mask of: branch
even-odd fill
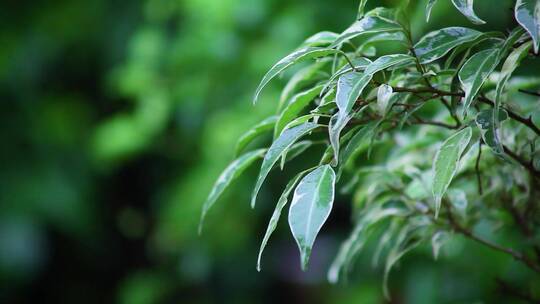
[[[503,145],[504,152],[510,156],[513,159],[519,163],[529,171],[532,175],[537,177],[540,176],[540,171],[536,170],[533,165],[529,162],[525,160],[507,147]]]
[[[441,127],[449,129],[458,129],[459,127],[459,125],[451,125],[441,122],[435,121],[431,121],[425,120],[421,118],[417,115],[413,115],[413,116],[416,120],[417,121],[413,121],[412,124],[425,125],[432,125]]]
[[[475,235],[469,230],[459,224],[454,218],[451,210],[451,206],[447,203],[445,203],[448,211],[447,214],[449,222],[453,229],[466,237],[494,250],[507,254],[511,256],[516,260],[521,262],[529,268],[534,271],[540,273],[540,267],[535,262],[531,260],[523,254],[514,250],[514,249],[503,247],[497,244],[493,243]]]
[[[463,92],[453,92],[445,91],[434,88],[424,87],[426,88],[415,88],[393,87],[394,92],[407,92],[420,94],[423,93],[433,93],[439,96],[452,96],[463,97],[465,96]],[[540,129],[533,122],[531,117],[525,118],[507,108],[504,109],[508,112],[509,117],[523,124],[529,128],[538,135],[540,136]],[[487,104],[493,107],[494,106],[494,102],[487,98],[483,96],[477,96],[478,100],[483,103]]]
[[[522,93],[527,94],[538,97],[540,97],[540,93],[539,92],[535,92],[522,89],[517,90]]]

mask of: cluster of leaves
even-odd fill
[[[370,235],[377,231],[380,235],[375,261],[385,253],[385,286],[390,269],[406,253],[424,242],[431,242],[435,258],[442,245],[455,232],[494,249],[510,255],[533,271],[540,272],[540,263],[530,257],[530,252],[540,254],[539,246],[532,242],[539,217],[540,151],[537,147],[540,130],[531,119],[536,110],[530,99],[510,100],[511,94],[540,84],[537,78],[512,75],[524,58],[537,56],[540,43],[540,2],[533,0],[518,0],[515,6],[515,18],[519,25],[509,33],[480,31],[464,27],[451,27],[435,30],[413,43],[405,6],[394,8],[377,8],[364,13],[366,1],[361,0],[357,21],[342,33],[320,32],[308,38],[298,49],[275,64],[266,74],[256,91],[254,103],[264,87],[275,77],[291,66],[314,59],[295,73],[284,88],[275,115],[255,126],[239,139],[236,152],[239,156],[220,176],[203,208],[201,221],[226,187],[254,161],[263,157],[261,169],[253,191],[251,205],[255,206],[258,192],[269,173],[279,161],[281,170],[286,163],[317,144],[327,145],[318,165],[298,173],[286,186],[272,215],[261,245],[257,266],[260,270],[261,255],[293,191],[288,217],[289,225],[300,251],[302,269],[306,268],[316,236],[331,213],[337,185],[342,183],[341,193],[352,193],[354,229],[342,245],[328,273],[328,280],[335,282],[348,272]],[[498,245],[475,235],[471,229],[480,221],[500,222],[500,212],[509,212],[530,246],[520,251]],[[473,12],[473,1],[452,0],[453,5],[474,24],[486,23]],[[269,148],[258,149],[242,154],[254,139],[273,131],[273,141]],[[381,41],[394,43],[398,52],[382,55],[377,47]],[[428,18],[436,1],[428,0],[426,9]]]

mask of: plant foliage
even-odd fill
[[[519,76],[519,65],[525,60],[537,60],[539,42],[540,2],[533,0],[517,0],[515,6],[516,28],[508,33],[490,32],[464,27],[447,27],[430,32],[415,42],[409,25],[406,6],[395,8],[378,8],[365,12],[366,1],[360,1],[358,19],[341,33],[321,32],[309,38],[296,50],[275,64],[264,77],[256,91],[254,103],[267,84],[286,69],[303,62],[303,68],[297,69],[284,90],[276,116],[269,117],[242,136],[238,144],[238,153],[247,148],[252,139],[273,130],[273,142],[268,149],[247,152],[226,169],[204,207],[203,216],[233,178],[256,158],[265,153],[252,197],[252,207],[267,176],[280,159],[282,168],[288,156],[314,152],[307,149],[312,143],[323,143],[327,146],[317,166],[298,173],[287,185],[272,216],[259,253],[259,270],[263,251],[292,192],[293,194],[288,215],[290,229],[299,247],[302,269],[306,268],[317,234],[331,213],[337,186],[353,193],[353,226],[350,236],[344,241],[328,274],[329,281],[335,282],[348,273],[370,235],[379,232],[377,256],[386,255],[384,289],[391,269],[405,254],[422,244],[432,245],[435,258],[446,240],[460,235],[507,255],[534,272],[540,273],[540,245],[535,237],[540,216],[540,151],[537,144],[540,131],[534,121],[538,106],[525,90],[534,80]],[[481,222],[495,224],[503,221],[523,234],[522,243],[516,249],[476,235],[475,228]],[[474,25],[486,24],[474,11],[472,0],[451,0],[452,4]],[[396,46],[392,54],[377,47],[380,41],[390,41]],[[438,1],[428,0],[426,4],[427,18]]]

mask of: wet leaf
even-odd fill
[[[257,181],[252,196],[251,203],[252,209],[255,205],[257,195],[263,183],[271,169],[285,151],[301,137],[320,126],[314,123],[306,122],[306,123],[284,130],[282,133],[272,144],[265,155]]]
[[[328,165],[322,165],[305,176],[299,183],[295,190],[288,216],[289,224],[292,233],[300,250],[302,270],[306,270],[313,245],[317,235],[331,212],[334,199],[335,174],[332,168]]]
[[[446,140],[439,149],[436,154],[433,166],[433,176],[432,190],[435,200],[435,213],[437,217],[440,207],[442,198],[451,182],[459,167],[459,161],[461,156],[465,150],[472,136],[472,129],[468,127],[455,133]]]
[[[483,34],[478,31],[462,27],[449,27],[434,31],[433,31],[421,38],[419,42],[415,44],[414,49],[416,54],[419,58],[420,62],[424,64],[429,63],[442,57],[454,48],[460,45],[474,40]]]

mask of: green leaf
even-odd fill
[[[252,208],[254,208],[258,192],[271,169],[281,156],[284,151],[288,149],[291,145],[304,135],[320,126],[314,123],[306,122],[306,123],[284,130],[282,133],[272,144],[265,155],[257,181],[252,195],[251,204]]]
[[[257,137],[265,132],[272,130],[278,118],[277,116],[271,116],[262,121],[243,134],[239,139],[236,144],[235,155],[239,155],[246,146],[250,143]]]
[[[457,9],[474,24],[485,24],[486,22],[478,17],[475,13],[473,9],[473,0],[452,0],[452,2]]]
[[[540,2],[537,0],[517,0],[515,8],[515,17],[518,22],[529,34],[532,38],[534,42],[534,51],[537,55],[539,50],[540,44]]]
[[[432,190],[435,200],[435,213],[437,217],[440,207],[442,198],[451,182],[459,167],[459,161],[461,156],[465,150],[472,136],[472,129],[468,127],[459,131],[448,138],[437,151],[433,165],[433,170],[434,174],[433,177]]]
[[[288,219],[290,228],[300,250],[302,270],[306,270],[313,244],[318,233],[331,212],[334,199],[335,173],[329,165],[322,165],[305,176],[299,183],[295,190],[290,209]]]
[[[340,148],[340,135],[343,130],[346,126],[349,121],[353,116],[341,116],[340,111],[331,118],[328,128],[331,147],[333,151],[333,159],[331,163],[334,167],[338,164],[338,160]]]
[[[428,0],[428,3],[426,5],[426,22],[429,22],[429,20],[432,10],[433,7],[437,1],[438,0]]]
[[[363,56],[367,56],[371,57],[376,55],[376,49],[373,45],[377,43],[382,42],[387,43],[392,41],[397,42],[405,46],[408,43],[407,36],[401,31],[398,32],[384,32],[372,35],[363,39],[361,43],[356,52],[364,52]]]
[[[377,93],[377,109],[379,113],[384,118],[392,106],[391,99],[394,96],[392,87],[386,84],[383,84],[379,86]]]
[[[228,187],[232,181],[242,174],[245,170],[250,165],[256,160],[262,157],[267,149],[259,149],[257,150],[248,152],[235,160],[222,172],[218,179],[215,183],[208,197],[203,206],[199,226],[199,235],[202,231],[203,223],[206,215],[208,211],[214,204],[224,191]]]
[[[319,80],[327,78],[327,74],[322,71],[322,68],[326,65],[328,61],[321,60],[301,69],[292,76],[282,91],[280,96],[280,100],[278,106],[278,113],[281,112],[285,104],[297,90],[301,87]]]
[[[302,47],[321,47],[328,46],[334,42],[340,34],[328,31],[323,31],[315,34],[306,39],[302,45]]]
[[[294,178],[289,181],[281,195],[277,203],[267,227],[266,231],[261,244],[258,256],[257,265],[257,271],[261,271],[261,262],[262,254],[267,244],[270,237],[276,228],[280,218],[282,210],[288,201],[288,197],[290,193],[302,177],[309,172],[315,168],[311,168],[297,174]]]
[[[360,0],[360,1],[357,14],[357,19],[361,19],[364,15],[364,11],[367,0]]]
[[[359,151],[363,149],[370,141],[372,135],[377,125],[375,122],[371,122],[366,125],[361,127],[352,137],[343,150],[343,151],[339,156],[339,161],[341,168],[345,166],[351,157]]]
[[[496,89],[494,108],[490,126],[490,132],[493,138],[493,146],[489,145],[497,155],[504,155],[504,150],[500,138],[499,132],[500,128],[500,122],[499,115],[494,115],[495,113],[499,113],[500,108],[501,108],[503,91],[512,74],[519,64],[522,59],[526,56],[533,42],[530,41],[523,44],[511,52],[503,64],[497,84]]]
[[[429,63],[442,57],[454,48],[464,43],[474,40],[482,34],[481,32],[467,28],[461,27],[449,27],[434,31],[433,31],[422,37],[418,43],[414,47],[415,52],[422,64]]]
[[[492,150],[495,154],[501,156],[505,153],[501,143],[495,137],[494,129],[493,124],[493,116],[494,109],[487,109],[479,112],[476,117],[475,120],[476,123],[481,132],[482,137],[484,141]],[[501,122],[507,119],[508,115],[506,111],[500,108],[497,121]]]
[[[382,17],[367,14],[367,15],[353,23],[353,24],[342,33],[339,36],[332,44],[331,47],[334,47],[361,35],[367,35],[376,33],[387,32],[401,31],[402,27],[397,23]]]
[[[285,163],[290,161],[300,155],[313,145],[317,143],[324,143],[322,142],[316,142],[309,140],[305,140],[294,143],[288,150],[284,151],[284,152],[281,158],[280,169],[283,170]]]
[[[460,63],[456,67],[457,70],[462,66],[464,62],[468,57],[472,49],[476,46],[487,41],[497,41],[498,38],[504,38],[504,36],[501,37],[502,33],[498,32],[485,32],[478,36],[474,39],[468,42],[463,43],[454,49],[447,58],[445,62],[444,69],[449,69],[454,59],[461,53],[465,50],[465,54],[462,57]]]
[[[323,92],[326,92],[328,87],[339,77],[343,75],[348,73],[353,72],[353,68],[349,65],[347,64],[334,73],[329,79],[323,89]],[[361,71],[365,69],[368,65],[372,63],[372,61],[366,58],[362,57],[358,57],[351,60],[354,66],[356,71]]]
[[[431,241],[431,243],[434,259],[437,260],[439,255],[440,250],[444,244],[448,241],[449,237],[449,234],[445,231],[438,231],[432,236]]]
[[[340,77],[337,84],[336,97],[336,101],[339,111],[331,118],[328,130],[329,130],[329,137],[334,153],[334,164],[337,164],[339,152],[339,138],[342,130],[350,119],[348,112],[352,107],[347,106],[349,95],[355,83],[361,79],[363,74],[355,72],[351,72]]]
[[[337,283],[344,272],[345,269],[347,269],[363,247],[368,238],[370,231],[374,224],[378,223],[387,218],[394,217],[406,216],[408,212],[403,209],[391,207],[383,208],[380,204],[375,204],[375,206],[366,213],[357,223],[347,239],[340,246],[338,253],[329,270],[327,276],[329,282],[333,283]]]
[[[319,85],[300,93],[296,94],[290,101],[286,106],[275,125],[274,132],[274,138],[277,138],[281,133],[287,124],[295,118],[301,113],[304,108],[308,106],[311,101],[319,95],[322,90],[323,85]]]
[[[379,57],[379,58],[368,65],[362,74],[354,73],[343,75],[338,82],[338,93],[336,97],[336,102],[340,112],[345,115],[348,115],[358,98],[362,93],[364,89],[371,80],[374,74],[385,69],[398,65],[406,63],[413,62],[414,58],[405,54],[393,54]],[[339,94],[339,83],[343,77],[343,83],[344,89],[342,90],[343,94]]]
[[[329,130],[331,144],[334,151],[334,158],[333,165],[337,165],[339,154],[339,137],[341,132],[351,118],[350,112],[366,86],[371,80],[374,74],[380,71],[396,65],[413,62],[414,58],[408,55],[402,54],[394,54],[379,57],[379,58],[367,66],[363,73],[352,72],[344,75],[339,78],[337,86],[336,101],[339,111],[331,120]]]
[[[256,90],[255,96],[253,101],[255,104],[262,89],[269,83],[269,81],[287,68],[303,60],[321,57],[331,54],[341,53],[339,52],[341,51],[333,49],[312,47],[308,47],[296,51],[290,54],[275,64],[265,75]]]
[[[332,161],[333,153],[333,148],[330,144],[327,148],[323,153],[323,155],[319,163],[320,165],[325,164],[326,164]],[[357,126],[355,127],[354,127],[339,139],[340,143],[340,145],[343,144],[352,137],[355,132],[361,127]]]
[[[289,129],[293,127],[298,125],[303,124],[311,120],[311,121],[316,122],[316,119],[321,115],[314,113],[310,113],[296,118],[294,119],[285,126],[284,130],[287,129]]]
[[[387,257],[385,267],[383,282],[383,292],[386,299],[390,299],[390,294],[388,288],[388,282],[389,274],[394,265],[407,253],[411,250],[418,246],[423,240],[417,236],[417,231],[420,227],[414,224],[408,224],[403,227],[398,236]]]
[[[461,86],[465,93],[465,96],[463,104],[463,115],[466,116],[468,110],[485,81],[498,64],[499,60],[498,56],[499,54],[499,50],[495,48],[478,52],[468,59],[460,70],[458,75]]]

